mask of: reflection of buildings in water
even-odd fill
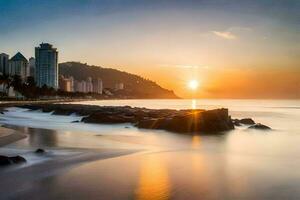
[[[58,140],[57,136],[57,132],[55,130],[43,129],[32,128],[28,128],[26,132],[25,133],[29,135],[28,140],[28,145],[33,146],[44,146],[53,147],[57,146]]]
[[[135,191],[135,196],[137,200],[163,200],[170,199],[170,181],[168,175],[168,170],[166,166],[162,157],[161,158],[159,154],[155,154],[150,155],[146,155],[142,158],[140,172],[139,181],[137,187]]]

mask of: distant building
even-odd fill
[[[27,76],[28,64],[28,62],[26,58],[19,52],[9,60],[9,73],[7,73],[11,76],[17,75],[21,77],[22,80],[25,81]]]
[[[87,93],[92,92],[93,92],[93,84],[91,76],[90,78],[89,76],[86,82],[86,91]]]
[[[79,92],[86,93],[86,81],[82,80],[83,81],[76,81],[76,87],[75,85],[76,89],[76,92]]]
[[[59,78],[59,86],[60,90],[62,90],[68,92],[73,92],[73,85],[74,85],[73,81],[73,77],[67,78],[65,78],[65,77],[61,75]]]
[[[115,86],[115,90],[123,90],[124,88],[124,84],[122,83],[116,83]]]
[[[75,90],[75,81],[73,77],[71,75],[69,78],[70,82],[71,87],[70,85],[71,88],[71,92],[74,92]]]
[[[56,89],[58,88],[58,53],[56,48],[53,48],[51,44],[45,43],[43,43],[39,45],[41,46],[35,48],[36,70],[35,74],[36,74],[35,78],[38,86],[41,87],[46,84],[48,87],[52,87]]]
[[[95,80],[93,80],[93,92],[95,93],[102,94],[103,90],[103,84],[101,79],[99,78]]]
[[[35,79],[35,61],[36,63],[35,58],[31,57],[30,59],[29,57],[29,65],[28,76],[34,77]]]
[[[1,53],[0,56],[0,74],[3,75],[9,75],[9,63],[8,65],[9,59],[9,55],[5,54],[6,53]]]

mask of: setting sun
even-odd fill
[[[190,80],[188,83],[188,87],[193,90],[196,90],[199,86],[199,82],[196,80]]]

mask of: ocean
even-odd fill
[[[271,131],[251,130],[246,126],[238,127],[234,130],[217,135],[183,135],[160,130],[150,130],[138,129],[130,124],[108,125],[77,123],[71,123],[82,118],[74,115],[67,116],[60,116],[17,108],[11,108],[0,116],[0,123],[4,126],[18,130],[26,134],[26,138],[1,148],[0,154],[12,154],[17,153],[22,155],[29,161],[26,165],[7,171],[0,172],[1,183],[0,188],[0,197],[10,199],[135,199],[143,200],[150,199],[181,199],[185,200],[202,199],[279,199],[300,199],[300,155],[300,100],[223,100],[197,99],[195,100],[112,100],[77,102],[74,103],[105,106],[121,106],[125,105],[158,109],[164,108],[173,109],[209,109],[225,107],[229,109],[232,118],[252,118],[257,122],[272,127]],[[58,158],[68,159],[78,152],[99,152],[108,150],[131,151],[129,153],[73,164],[54,171],[50,168],[46,172],[37,167],[42,164],[47,166],[49,162],[53,162]],[[20,177],[14,181],[7,181],[1,177],[7,177],[6,173],[14,174],[18,171],[26,170],[27,176],[20,172]],[[46,157],[36,156],[32,151],[37,148],[45,148],[49,153]],[[9,188],[18,188],[17,192]]]

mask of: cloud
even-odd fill
[[[229,40],[233,40],[237,38],[237,36],[232,33],[233,32],[227,31],[222,32],[220,31],[212,31],[215,35],[224,39]]]

